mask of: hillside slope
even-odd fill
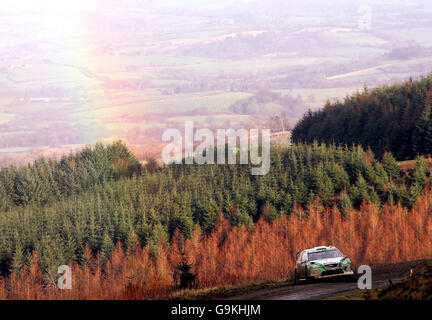
[[[432,120],[431,116],[432,98],[432,74],[429,75],[417,81],[409,80],[403,83],[390,86],[384,86],[370,91],[366,88],[362,91],[346,97],[344,102],[328,103],[320,110],[306,113],[293,130],[292,135],[293,142],[306,142],[310,143],[315,140],[330,143],[339,143],[349,145],[360,144],[365,148],[370,147],[379,158],[387,151],[392,152],[398,160],[412,159],[419,154],[432,154]]]
[[[403,281],[394,285],[386,287],[378,292],[377,298],[385,300],[391,299],[392,300],[396,299],[399,300],[432,300],[432,261],[430,260],[425,262],[413,270],[413,273],[408,275]]]

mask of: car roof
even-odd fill
[[[316,247],[304,250],[305,251],[308,253],[313,252],[325,251],[333,249],[337,249],[335,247],[331,246],[318,246]]]

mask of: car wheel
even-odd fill
[[[308,270],[306,267],[305,274],[305,281],[306,283],[310,283],[311,281],[311,276],[310,278]]]
[[[295,285],[298,285],[299,283],[299,276],[297,270],[298,269],[295,269],[294,274],[294,281]]]

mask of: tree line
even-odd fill
[[[410,80],[389,86],[384,86],[371,90],[364,88],[363,92],[358,92],[346,97],[344,101],[338,101],[334,103],[329,102],[319,111],[308,111],[298,123],[292,131],[292,141],[310,143],[315,140],[330,143],[338,143],[350,145],[354,143],[362,145],[366,148],[370,147],[378,157],[382,157],[385,152],[391,152],[399,160],[413,159],[418,155],[432,154],[432,120],[431,116],[432,98],[432,74],[417,81]]]
[[[97,143],[94,148],[88,147],[77,153],[65,156],[59,161],[41,158],[26,166],[17,167],[13,165],[1,168],[0,173],[0,210],[5,211],[17,206],[22,207],[32,204],[39,206],[55,201],[62,197],[70,196],[90,189],[94,186],[109,181],[117,180],[122,176],[130,176],[140,172],[141,166],[139,162],[122,142],[119,141],[107,146]]]

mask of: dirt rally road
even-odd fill
[[[328,278],[329,279],[316,280],[311,283],[302,283],[298,285],[290,284],[276,288],[261,289],[228,298],[228,300],[294,300],[317,299],[330,297],[337,294],[358,289],[357,280],[348,280],[344,279]],[[408,276],[410,270],[423,261],[413,261],[372,267],[372,289],[388,285],[390,284],[389,280],[395,283]]]

